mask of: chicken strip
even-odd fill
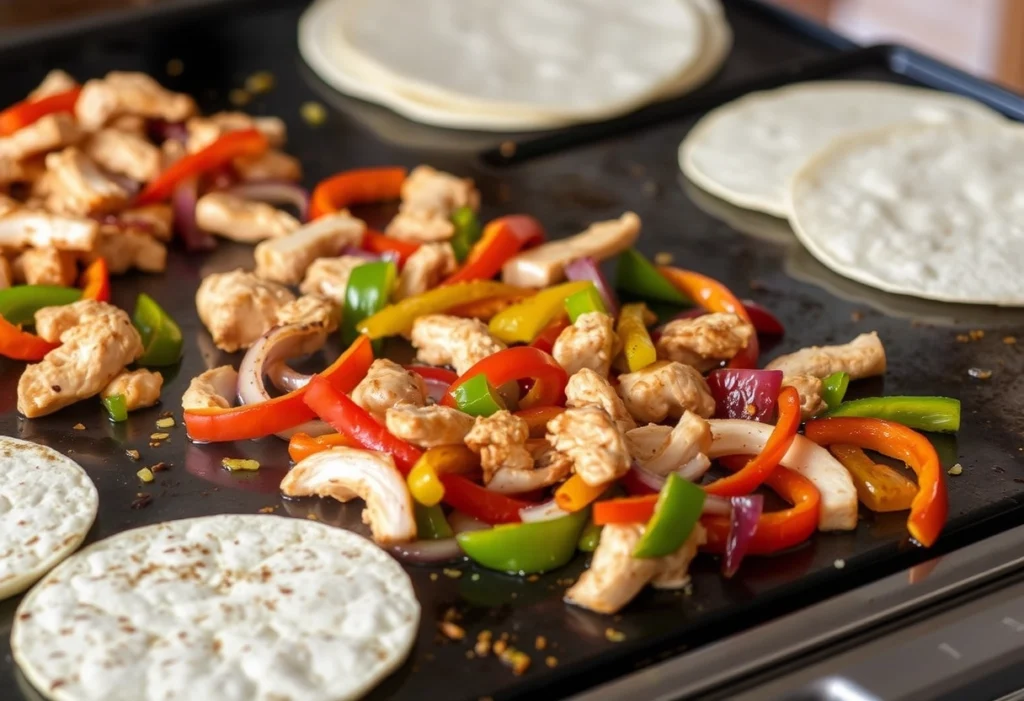
[[[106,128],[93,133],[83,144],[82,148],[86,155],[106,171],[123,175],[134,180],[144,183],[153,179],[160,173],[162,165],[162,154],[160,149],[142,136],[114,128]]]
[[[94,250],[85,257],[90,262],[98,258],[104,259],[111,274],[122,274],[132,269],[153,273],[163,272],[166,268],[167,256],[167,248],[162,242],[145,233],[119,225],[103,225]]]
[[[355,268],[365,264],[366,260],[357,256],[339,256],[341,257],[319,258],[306,268],[305,276],[299,288],[303,294],[318,294],[333,300],[336,304],[343,305],[349,277]]]
[[[532,439],[527,441],[526,447],[534,459],[533,469],[518,469],[504,468],[496,470],[487,486],[489,490],[506,494],[519,494],[545,488],[564,480],[571,472],[572,462],[569,457],[557,451],[544,439],[536,440]]]
[[[192,379],[182,398],[182,408],[185,410],[211,408],[232,408],[237,391],[238,381],[238,373],[233,367],[226,365],[213,368],[204,372]]]
[[[487,325],[476,319],[461,318],[439,314],[433,314],[420,317],[415,320],[411,333],[412,344],[418,351],[417,357],[420,361],[432,365],[451,365],[458,375],[462,375],[479,361],[506,348],[504,344],[489,333]]]
[[[115,71],[107,74],[104,79],[89,80],[85,84],[75,106],[75,115],[83,128],[90,131],[98,130],[113,118],[123,115],[132,115],[174,122],[184,121],[197,112],[195,102],[189,95],[168,91],[152,78],[144,73]]]
[[[64,148],[78,142],[84,134],[72,117],[65,112],[47,115],[6,137],[0,137],[0,159],[9,159],[13,161],[22,161],[32,156]]]
[[[630,469],[630,458],[624,435],[610,415],[601,408],[594,406],[567,409],[547,423],[547,441],[558,451],[572,459],[574,472],[580,476],[586,484],[596,487],[610,482],[624,475]]]
[[[34,315],[36,335],[51,343],[57,343],[63,333],[77,325],[90,323],[111,313],[111,304],[94,300],[81,300],[69,305],[54,306],[41,308]]]
[[[82,151],[75,147],[71,147],[46,156],[46,166],[49,176],[46,206],[49,211],[62,214],[81,215],[99,214],[123,208],[128,203],[129,193],[100,170]]]
[[[676,361],[694,367],[702,373],[719,366],[724,361],[731,359],[748,345],[755,334],[754,327],[735,314],[723,313],[713,313],[690,319],[677,319],[666,324],[656,345],[658,359]]]
[[[6,289],[10,287],[14,284],[14,276],[10,261],[4,256],[0,255],[0,289]]]
[[[602,409],[611,416],[623,433],[637,427],[633,418],[627,410],[623,401],[618,395],[607,379],[589,368],[583,368],[571,376],[565,390],[566,396],[566,407],[575,408],[587,406],[596,406]]]
[[[277,150],[271,149],[259,155],[253,156],[241,156],[233,159],[232,166],[236,175],[243,181],[263,181],[267,180],[297,182],[302,179],[303,172],[301,162],[292,156]]]
[[[694,367],[671,361],[659,361],[636,372],[619,375],[618,392],[630,414],[640,423],[659,423],[668,418],[679,419],[687,409],[706,419],[714,414],[716,406],[704,377]]]
[[[827,407],[822,397],[823,384],[821,379],[810,375],[792,375],[783,377],[782,386],[793,386],[797,391],[800,398],[801,417],[805,420],[825,411]]]
[[[86,300],[67,306],[74,307],[82,306],[92,310],[89,314],[83,314],[78,323],[63,331],[59,337],[61,345],[48,353],[41,362],[27,366],[18,383],[18,411],[29,419],[50,414],[77,401],[96,395],[129,364],[142,354],[143,348],[140,336],[125,312],[111,305]]]
[[[618,338],[615,332],[612,317],[602,312],[588,312],[579,316],[573,324],[561,331],[552,348],[552,356],[571,376],[585,368],[589,368],[605,378],[608,374],[615,355]]]
[[[310,265],[319,258],[338,255],[346,246],[359,246],[366,228],[364,222],[351,216],[345,211],[321,217],[289,234],[261,242],[255,249],[256,273],[261,278],[284,284],[295,285],[302,281]]]
[[[285,144],[287,133],[286,124],[279,117],[254,117],[243,112],[225,111],[203,117],[199,116],[188,119],[185,126],[188,132],[187,148],[189,153],[194,153],[210,145],[225,134],[235,131],[251,129],[257,129],[266,137],[271,147],[278,148]]]
[[[31,101],[35,101],[71,90],[78,86],[77,82],[71,75],[64,71],[59,69],[55,69],[48,72],[39,85],[27,96],[27,100]]]
[[[51,247],[27,249],[14,262],[14,273],[17,278],[24,280],[26,284],[39,285],[73,286],[78,276],[74,254]]]
[[[53,247],[61,250],[76,251],[90,251],[95,248],[100,228],[98,222],[87,218],[62,215],[25,208],[19,208],[0,215],[0,247],[7,249],[19,249],[29,247]]]
[[[382,425],[386,423],[386,412],[390,407],[406,406],[423,407],[427,401],[427,393],[425,384],[420,376],[387,359],[377,359],[371,365],[366,375],[352,391],[351,396],[353,401],[368,412]]]
[[[304,295],[280,307],[277,312],[276,322],[278,325],[295,324],[316,325],[324,327],[327,333],[333,333],[337,328],[340,320],[341,310],[332,300],[316,295]]]
[[[462,207],[469,207],[476,211],[479,206],[479,194],[471,179],[461,179],[422,164],[414,169],[404,181],[401,191],[402,202],[398,214],[389,224],[385,233],[396,238],[420,242],[435,242],[448,240],[454,233],[454,227],[450,219],[453,212]]]
[[[446,243],[429,243],[421,245],[414,253],[407,258],[400,275],[395,297],[399,300],[417,295],[436,287],[445,278],[454,272],[458,265],[451,244]]]
[[[884,374],[886,367],[886,358],[884,348],[876,332],[872,332],[859,335],[849,343],[843,345],[805,348],[790,354],[778,357],[767,365],[766,369],[782,370],[785,376],[808,375],[822,379],[833,373],[842,371],[848,373],[853,380]]]
[[[294,295],[283,286],[261,280],[252,273],[237,269],[231,272],[214,274],[205,277],[196,294],[196,304],[199,317],[210,333],[216,346],[222,350],[232,352],[248,347],[277,323],[277,315],[281,307],[295,299]]]
[[[174,214],[170,204],[158,203],[120,211],[111,219],[109,215],[104,220],[105,225],[115,223],[120,228],[136,233],[146,234],[162,242],[169,242],[173,235]]]
[[[474,424],[475,418],[454,408],[436,405],[424,406],[415,406],[407,404],[387,408],[385,421],[388,431],[397,437],[423,448],[430,448],[446,445],[461,445]]]
[[[296,218],[284,211],[263,202],[251,201],[226,192],[211,192],[199,198],[195,211],[197,224],[203,229],[229,239],[245,243],[256,243],[264,240],[285,236],[299,229],[302,225]]]
[[[527,446],[529,435],[529,427],[526,421],[503,409],[488,417],[478,416],[472,428],[465,438],[466,445],[474,452],[480,455],[484,483],[488,485],[498,472],[504,470],[531,470],[534,466],[534,458]]]
[[[142,368],[132,371],[124,371],[119,374],[101,391],[100,396],[105,398],[120,395],[124,397],[127,411],[129,412],[155,405],[159,400],[163,381],[162,374]]]

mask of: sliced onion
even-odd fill
[[[268,365],[265,369],[266,374],[276,388],[283,392],[291,392],[306,386],[313,376],[301,373],[295,370],[282,361]]]
[[[709,494],[706,496],[702,511],[703,514],[711,515],[728,516],[732,513],[732,502],[727,498]]]
[[[554,499],[549,500],[549,501],[536,505],[520,509],[519,513],[521,521],[526,523],[535,522],[548,521],[570,515],[570,513],[560,508]]]
[[[782,370],[770,370],[722,368],[711,372],[707,378],[709,388],[716,403],[716,418],[742,419],[769,423],[774,419],[775,406],[781,387],[783,376]]]
[[[403,562],[413,564],[433,565],[447,563],[463,558],[464,554],[455,537],[436,540],[420,539],[415,541],[392,546],[388,549],[390,553]]]
[[[619,307],[617,298],[614,291],[601,271],[596,260],[590,256],[573,260],[565,268],[566,277],[572,281],[589,281],[593,282],[609,313],[614,317],[618,316]]]
[[[248,200],[254,200],[276,205],[293,205],[297,210],[300,221],[307,221],[309,206],[309,194],[306,189],[292,182],[272,180],[264,180],[260,181],[249,181],[236,184],[228,188],[227,192]]]
[[[216,242],[210,234],[200,229],[196,220],[196,205],[198,198],[198,186],[195,178],[190,178],[177,186],[172,197],[172,202],[175,226],[184,243],[186,250],[191,251],[211,250],[216,247]]]
[[[757,530],[759,519],[763,510],[764,498],[761,494],[731,498],[731,519],[730,528],[726,543],[723,565],[723,575],[728,578],[735,574],[741,563]]]
[[[140,182],[122,174],[104,171],[104,175],[116,184],[131,197],[138,193],[142,186]]]
[[[492,527],[488,524],[460,511],[453,511],[448,517],[449,524],[456,534],[490,529]]]

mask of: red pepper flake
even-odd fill
[[[172,467],[166,463],[161,461],[153,465],[149,468],[152,472],[156,473],[166,471]]]
[[[138,510],[146,507],[153,501],[153,495],[146,493],[139,493],[131,503],[131,509]]]
[[[459,641],[464,639],[466,634],[465,629],[455,623],[448,621],[442,621],[439,625],[441,633],[452,640]]]

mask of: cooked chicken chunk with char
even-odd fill
[[[573,324],[565,328],[559,335],[552,348],[552,356],[571,376],[583,369],[588,368],[603,376],[608,376],[616,351],[618,338],[614,331],[613,319],[603,312],[589,312],[579,316]]]
[[[115,215],[108,215],[104,220],[104,224],[111,223],[116,224],[119,228],[137,233],[149,235],[158,240],[164,242],[170,241],[173,235],[174,215],[170,204],[158,203],[120,211]]]
[[[319,258],[310,265],[305,272],[305,276],[299,288],[303,294],[318,294],[333,300],[336,304],[343,305],[349,277],[354,269],[366,263],[366,260],[357,256],[338,256],[340,257]]]
[[[114,118],[108,123],[108,128],[146,138],[148,135],[148,128],[146,118],[136,115],[125,114]]]
[[[531,470],[534,466],[534,458],[527,446],[529,438],[529,427],[526,421],[503,409],[487,417],[476,417],[474,425],[465,438],[465,443],[471,450],[480,455],[484,483],[488,485],[498,472],[504,470]]]
[[[782,386],[792,386],[797,390],[800,400],[801,415],[803,419],[808,419],[825,411],[827,407],[822,397],[823,384],[821,379],[810,375],[792,375],[783,377]]]
[[[187,95],[167,90],[149,76],[143,73],[114,71],[107,74],[105,78],[86,81],[75,107],[75,115],[84,129],[92,131],[99,129],[114,118],[123,115],[133,115],[164,120],[170,122],[182,122],[196,113],[196,107],[193,98]]]
[[[431,365],[451,365],[458,375],[462,375],[479,361],[506,348],[505,344],[495,338],[489,333],[487,325],[476,319],[461,318],[439,314],[420,316],[414,323],[411,334],[412,345],[418,350],[418,360]]]
[[[233,159],[232,165],[236,175],[243,181],[263,181],[267,180],[288,181],[298,181],[302,179],[302,166],[299,160],[288,154],[272,149],[256,156],[241,156]]]
[[[26,172],[21,163],[10,158],[0,156],[0,186],[7,186],[15,183],[24,182],[26,179]]]
[[[140,182],[147,182],[153,179],[160,173],[162,166],[162,155],[160,149],[142,136],[113,128],[105,128],[94,133],[84,141],[82,148],[86,155],[106,171],[123,175]]]
[[[283,305],[277,310],[276,325],[297,324],[316,325],[321,326],[329,333],[335,332],[338,326],[341,310],[333,301],[318,295],[303,295],[294,300]]]
[[[230,364],[209,369],[192,379],[182,398],[182,406],[183,410],[211,408],[232,408],[237,391],[238,373]]]
[[[31,101],[35,101],[71,90],[78,86],[77,82],[71,75],[64,71],[59,69],[55,69],[48,72],[39,85],[31,92],[27,95],[27,100]]]
[[[106,303],[93,300],[79,300],[78,302],[68,305],[45,307],[37,311],[34,317],[36,334],[50,343],[57,343],[64,332],[79,324],[89,324],[99,318],[110,315],[116,308]]]
[[[461,207],[471,207],[475,212],[479,207],[479,194],[471,179],[463,179],[422,164],[413,170],[402,185],[400,211],[389,224],[386,231],[388,235],[401,239],[422,242],[447,241],[454,233],[454,226],[450,220],[452,213]]]
[[[618,391],[631,415],[640,423],[659,423],[668,418],[677,419],[689,410],[704,418],[711,417],[715,411],[715,402],[701,373],[692,367],[673,361],[659,361],[636,372],[620,375]]]
[[[196,294],[196,304],[200,319],[209,331],[216,346],[222,350],[232,352],[248,347],[277,323],[279,309],[296,298],[283,286],[262,280],[252,273],[238,269],[230,272],[209,275],[202,281]]]
[[[14,284],[14,275],[10,263],[6,257],[0,255],[0,289],[6,289],[10,287]]]
[[[189,153],[194,153],[212,144],[225,134],[235,131],[250,129],[257,129],[265,136],[271,147],[282,147],[286,141],[287,131],[285,123],[278,117],[256,117],[240,112],[227,111],[205,116],[192,117],[185,122],[188,133],[187,148]]]
[[[359,246],[365,231],[365,223],[351,216],[345,211],[321,217],[286,235],[260,242],[255,249],[256,273],[261,278],[284,284],[295,285],[301,281],[312,263],[321,258],[338,255],[346,246]]]
[[[368,412],[383,426],[386,422],[386,411],[391,407],[406,406],[423,407],[427,401],[427,393],[425,384],[420,376],[387,359],[375,359],[365,376],[354,389],[351,394],[353,401]]]
[[[746,347],[755,334],[753,326],[735,314],[725,313],[712,313],[690,319],[676,319],[666,324],[656,344],[658,358],[680,362],[705,372],[719,366],[722,361],[730,360]]]
[[[39,285],[73,286],[77,277],[77,268],[74,254],[51,247],[33,248],[24,251],[14,262],[14,273],[16,278],[24,280],[26,284]]]
[[[54,113],[46,116],[6,137],[0,137],[0,158],[16,161],[22,161],[32,156],[64,148],[75,144],[81,140],[83,133],[72,117],[66,113]]]
[[[88,215],[109,212],[123,208],[128,204],[129,193],[117,183],[102,172],[92,160],[76,147],[69,147],[59,152],[51,153],[45,158],[48,177],[48,191],[46,197],[46,207],[50,212],[75,215]]]
[[[454,272],[458,265],[451,245],[447,242],[422,244],[407,260],[401,272],[395,297],[399,300],[418,295],[435,287],[445,278]]]
[[[507,494],[519,494],[545,488],[564,480],[571,472],[572,462],[569,457],[553,449],[547,440],[527,440],[527,449],[535,459],[533,469],[500,469],[495,472],[487,486],[489,490]]]
[[[100,393],[104,398],[120,395],[124,397],[127,412],[155,405],[159,400],[163,381],[162,374],[142,368],[131,371],[123,371],[114,378]]]
[[[0,247],[7,249],[19,249],[29,247],[46,247],[51,246],[61,250],[78,251],[90,251],[95,248],[100,228],[96,221],[88,218],[56,214],[22,207],[0,215]]]
[[[461,445],[474,424],[474,418],[454,408],[436,405],[418,406],[407,404],[386,408],[386,426],[389,432],[401,439],[423,448],[429,448],[446,445]]]
[[[636,424],[633,418],[627,410],[622,399],[604,376],[588,368],[583,368],[571,376],[565,390],[566,396],[566,407],[575,408],[587,406],[596,406],[601,408],[609,414],[623,432],[636,428]]]
[[[211,192],[199,198],[195,211],[197,224],[203,229],[226,238],[245,243],[256,243],[264,240],[285,236],[299,229],[302,225],[295,217],[266,203],[248,200],[226,192]]]
[[[609,414],[597,405],[568,409],[549,421],[547,440],[556,450],[568,456],[573,461],[573,469],[589,486],[599,486],[623,476],[630,469],[630,458],[623,433]]]
[[[833,373],[842,371],[848,373],[853,380],[884,374],[886,367],[886,358],[884,348],[876,332],[872,332],[859,335],[847,344],[832,346],[815,346],[802,349],[790,354],[781,356],[770,362],[765,369],[782,370],[785,376],[808,375],[822,379]]]
[[[709,452],[712,446],[713,436],[709,421],[687,410],[680,418],[675,427],[652,424],[634,429],[626,433],[626,442],[632,459],[649,472],[661,476],[674,472],[691,481],[697,481],[710,467]]]

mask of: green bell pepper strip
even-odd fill
[[[450,538],[455,536],[440,505],[436,505],[429,507],[414,502],[414,515],[418,539],[435,540]]]
[[[341,326],[342,341],[346,346],[352,344],[360,335],[356,325],[377,313],[387,306],[398,275],[396,265],[391,261],[376,261],[357,266],[351,273],[346,289]]]
[[[568,515],[547,521],[499,525],[490,529],[461,533],[456,536],[460,546],[470,559],[487,568],[508,573],[529,574],[538,574],[558,568],[568,563],[575,554],[580,534],[589,517],[589,508]]]
[[[608,311],[600,295],[595,286],[591,282],[590,286],[565,298],[565,306],[571,322],[574,323],[583,314],[593,312],[600,312],[607,315]]]
[[[52,306],[62,306],[78,301],[82,295],[82,291],[76,288],[45,285],[20,285],[0,290],[0,315],[7,321],[15,325],[34,325],[34,313],[42,308]]]
[[[850,379],[849,375],[846,372],[840,371],[827,376],[822,381],[822,398],[829,410],[835,409],[841,404],[847,391]]]
[[[644,300],[657,300],[678,305],[692,305],[692,301],[688,299],[674,286],[659,273],[655,267],[645,256],[634,249],[628,249],[619,256],[617,269],[616,288]]]
[[[173,319],[160,306],[153,298],[143,292],[138,296],[132,318],[133,323],[142,338],[144,350],[143,355],[135,361],[139,366],[164,366],[176,364],[182,356],[183,340],[181,330]]]
[[[678,550],[689,537],[700,517],[706,494],[703,489],[671,472],[660,492],[653,515],[647,524],[643,535],[633,551],[633,556],[639,558],[654,558],[666,556]]]
[[[103,398],[102,402],[107,410],[111,421],[114,422],[123,422],[127,420],[128,416],[126,400],[123,394],[116,394],[111,396]]]
[[[930,432],[956,432],[960,429],[961,405],[959,400],[947,397],[929,396],[889,396],[885,397],[874,397],[844,402],[826,413],[824,417],[863,417],[887,420],[904,425],[912,429]]]
[[[460,207],[450,217],[455,230],[453,235],[449,242],[453,249],[457,261],[461,263],[465,261],[474,244],[479,240],[482,234],[482,227],[476,214],[471,207]]]
[[[491,386],[485,375],[481,373],[472,377],[457,387],[453,394],[457,408],[463,412],[472,416],[480,416],[487,417],[499,411],[507,408],[504,398]]]
[[[589,553],[594,552],[599,544],[601,531],[604,527],[594,524],[591,519],[584,528],[577,543],[578,550]]]

